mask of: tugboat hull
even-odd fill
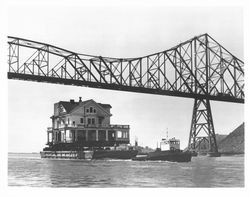
[[[162,151],[158,151],[160,152],[155,152],[149,153],[148,158],[149,156],[148,160],[160,160],[164,161],[181,162],[189,162],[191,161],[191,157],[192,157],[191,153],[187,152],[182,152]]]
[[[132,158],[132,160],[139,161],[163,161],[180,162],[190,162],[192,157],[192,154],[190,152],[186,152],[168,151],[157,151],[149,153],[148,154],[147,156],[144,156]]]
[[[210,157],[220,157],[221,155],[221,153],[217,152],[209,152],[206,154]]]

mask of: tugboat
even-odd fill
[[[163,138],[160,144],[160,148],[156,147],[158,148],[153,152],[150,152],[144,155],[137,155],[136,157],[132,158],[132,160],[137,161],[162,161],[181,162],[190,162],[192,157],[192,156],[191,152],[187,151],[184,151],[180,150],[180,140],[173,138],[168,140],[164,139]],[[170,149],[166,150],[162,150],[162,145],[168,145]]]

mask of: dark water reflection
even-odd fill
[[[9,186],[24,186],[47,187],[244,187],[244,156],[231,156],[215,158],[201,157],[192,158],[192,162],[186,163],[154,162],[111,160],[104,161],[100,160],[90,161],[68,160],[54,160],[40,159],[39,154],[18,154],[10,153],[8,161],[8,180]]]

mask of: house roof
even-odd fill
[[[65,109],[68,114],[71,110],[72,110],[77,106],[78,106],[79,103],[78,102],[72,103],[65,101],[60,101],[59,104],[61,104]]]
[[[77,107],[80,103],[86,103],[92,100],[93,99],[89,100],[88,100],[80,102],[77,102],[73,101],[75,102],[65,101],[60,101],[59,104],[61,104],[65,109],[67,114],[68,113],[70,112]],[[104,108],[111,108],[113,107],[109,104],[97,103],[99,105]]]
[[[105,108],[111,108],[113,107],[109,104],[96,103],[99,104],[101,106]]]

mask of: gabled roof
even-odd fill
[[[95,101],[91,99],[89,100],[78,102],[62,101],[59,102],[59,104],[60,104],[65,108],[66,112],[66,113],[70,113],[72,111],[77,107],[80,105],[78,104],[84,104],[92,100],[93,101],[96,103]],[[96,104],[100,105],[100,106],[105,109],[108,108],[112,108],[111,105],[107,104],[99,103]]]
[[[109,104],[96,103],[98,104],[104,108],[111,108],[113,107]]]
[[[67,113],[68,113],[72,110],[77,106],[78,106],[78,102],[72,103],[65,101],[61,101],[60,100],[59,105],[61,105],[65,108],[66,112]]]

